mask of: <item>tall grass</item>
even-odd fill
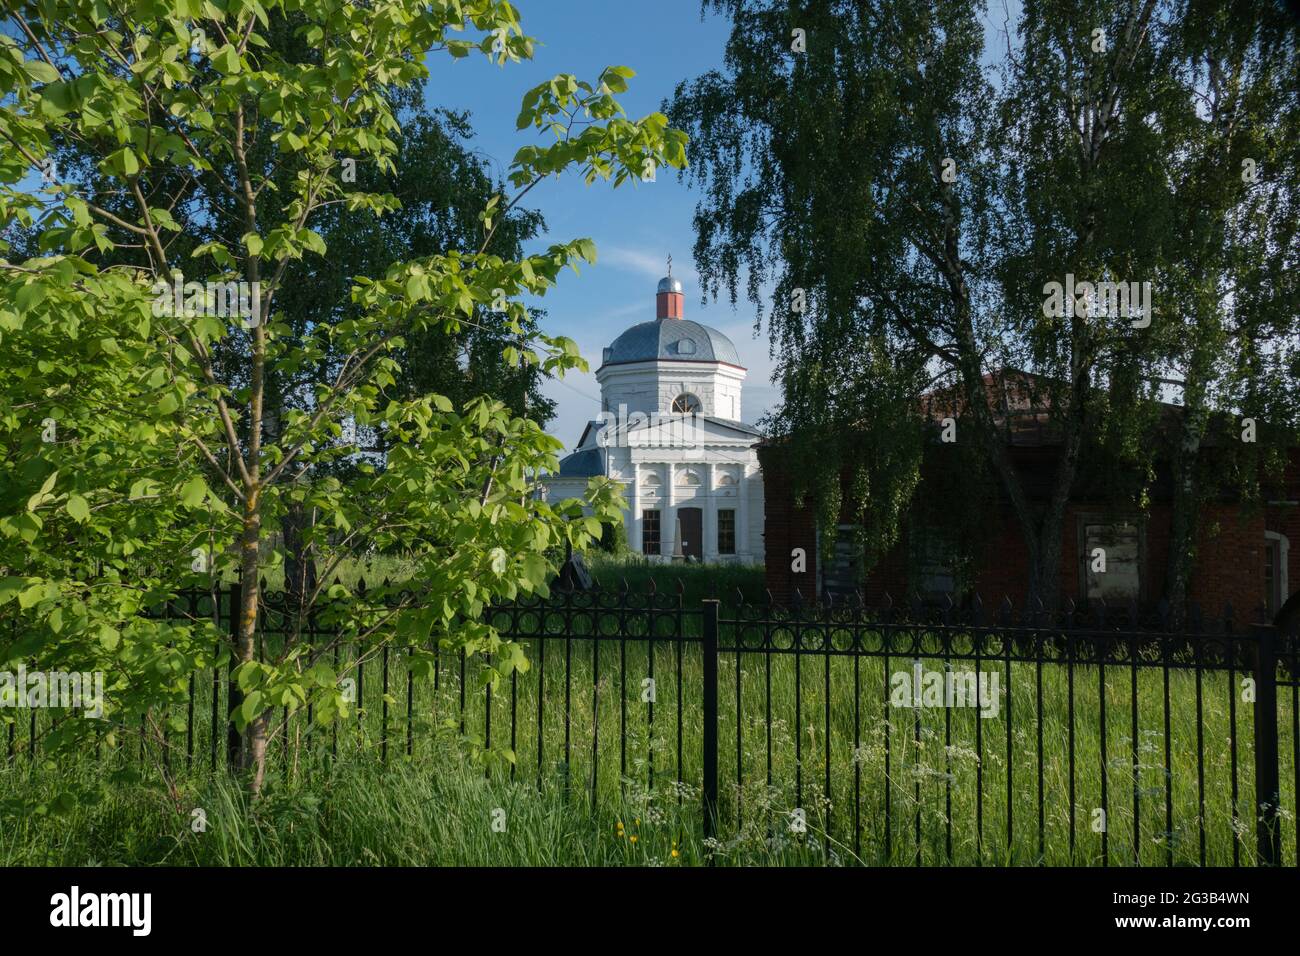
[[[576,865],[754,863],[1144,865],[1254,863],[1253,711],[1241,698],[1241,673],[1210,671],[1195,672],[1170,670],[1166,727],[1164,672],[1156,668],[983,661],[980,669],[999,674],[998,715],[982,719],[975,708],[892,707],[889,678],[914,666],[909,658],[746,653],[723,655],[719,667],[720,813],[715,840],[705,843],[701,805],[703,670],[699,642],[575,638],[526,641],[531,669],[490,689],[479,682],[479,663],[445,654],[431,679],[409,678],[398,650],[363,666],[359,716],[333,728],[312,727],[301,711],[273,739],[268,792],[255,804],[221,767],[211,773],[211,681],[197,680],[192,733],[174,730],[165,739],[126,737],[97,756],[55,761],[25,747],[25,727],[16,732],[12,757],[0,762],[0,863],[395,864]],[[1294,693],[1280,692],[1283,859],[1296,860]],[[678,568],[690,608],[708,579]],[[689,613],[673,625],[698,635],[700,617]],[[753,591],[757,572],[738,569],[735,581]],[[194,809],[204,810],[206,832],[192,832]]]

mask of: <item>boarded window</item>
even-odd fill
[[[642,550],[645,555],[659,555],[661,551],[661,523],[659,510],[644,510],[642,514]]]
[[[1286,563],[1284,544],[1285,539],[1279,535],[1266,537],[1264,550],[1265,558],[1265,606],[1269,619],[1275,616],[1287,599],[1285,591]]]
[[[1084,551],[1082,557],[1085,569],[1086,595],[1089,599],[1101,599],[1109,603],[1121,604],[1140,599],[1140,529],[1135,523],[1117,522],[1113,523],[1084,523]],[[1104,554],[1104,571],[1099,570],[1102,565],[1100,558]]]
[[[909,536],[913,566],[915,570],[914,591],[921,597],[928,600],[936,600],[957,590],[954,560],[955,549],[948,535],[935,526],[918,521],[913,526]]]
[[[734,509],[720,509],[717,514],[718,526],[718,550],[720,554],[729,555],[736,553],[736,534],[735,513]]]
[[[854,524],[838,524],[833,551],[825,566],[822,585],[824,590],[834,593],[852,592],[863,584],[863,557],[859,537],[861,526]]]

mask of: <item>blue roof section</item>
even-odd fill
[[[600,476],[604,474],[604,468],[600,449],[594,448],[572,453],[559,461],[559,477],[589,477]]]
[[[734,344],[718,330],[686,319],[658,319],[633,326],[625,331],[605,350],[602,364],[606,365],[659,360],[676,360],[726,363],[740,367],[740,360]]]
[[[760,429],[746,423],[734,420],[718,418],[713,416],[701,416],[707,421],[715,422],[750,435],[762,437],[762,433]]]

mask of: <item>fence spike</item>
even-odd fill
[[[652,573],[648,577],[648,585],[647,589],[650,594],[653,595],[657,593],[657,584]]]
[[[684,594],[685,589],[683,580],[679,577],[676,581],[676,590],[678,595],[680,596]]]

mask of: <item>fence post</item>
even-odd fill
[[[716,598],[702,601],[703,610],[703,830],[706,840],[715,836],[718,795],[718,634],[719,602]]]
[[[1266,865],[1277,865],[1281,857],[1280,835],[1277,817],[1280,795],[1276,670],[1277,664],[1276,627],[1254,624],[1253,634],[1255,693],[1254,718],[1254,735],[1257,849],[1260,862]]]
[[[227,713],[227,769],[233,771],[238,767],[241,739],[235,723],[235,712],[242,703],[243,695],[233,675],[239,664],[238,657],[238,642],[240,615],[240,608],[242,604],[242,582],[237,580],[229,587],[230,611],[229,621],[231,640],[231,655],[228,666],[227,681],[228,704]]]

